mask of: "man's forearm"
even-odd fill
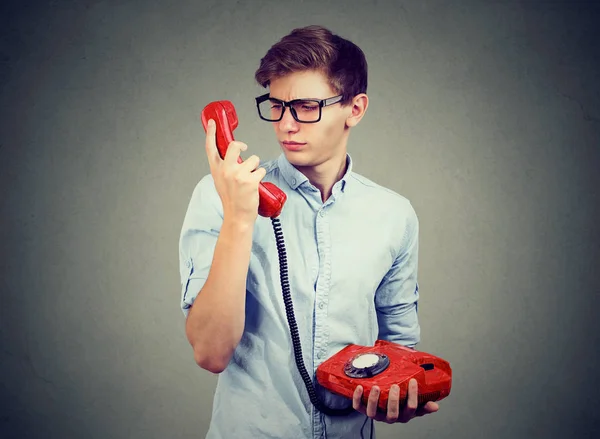
[[[187,318],[186,325],[186,335],[193,348],[196,362],[203,368],[218,374],[224,370],[241,338],[245,322],[245,307],[246,281],[251,252],[252,242],[253,224],[224,220],[215,248],[212,264],[206,282],[196,298]]]

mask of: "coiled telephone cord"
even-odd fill
[[[316,393],[311,379],[304,365],[299,335],[293,309],[288,276],[286,251],[280,222],[278,218],[271,218],[273,224],[279,257],[280,271],[280,279],[289,327],[292,340],[296,365],[308,392],[310,400],[315,407],[321,412],[327,415],[334,416],[342,416],[347,415],[355,411],[352,406],[345,409],[333,409],[326,407]]]

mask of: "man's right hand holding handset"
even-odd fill
[[[213,119],[208,121],[206,140],[206,151],[211,172],[218,193],[223,204],[224,220],[250,224],[254,224],[258,215],[258,207],[259,203],[258,186],[266,174],[266,170],[259,167],[260,161],[258,156],[252,155],[242,162],[238,163],[239,152],[247,150],[247,144],[234,140],[229,145],[225,156],[222,160],[216,145],[216,125]]]

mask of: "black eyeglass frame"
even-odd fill
[[[289,101],[283,101],[275,98],[271,98],[269,93],[268,93],[255,98],[258,113],[260,118],[268,122],[277,122],[281,121],[285,113],[286,107],[290,108],[290,111],[294,119],[299,123],[316,123],[320,121],[322,116],[322,108],[328,106],[341,102],[344,95],[340,95],[320,100],[308,98],[296,99]],[[319,104],[319,118],[313,121],[300,121],[292,105],[299,102],[313,102]],[[283,111],[278,119],[268,119],[262,116],[259,106],[263,101],[271,100],[280,103],[283,107]]]

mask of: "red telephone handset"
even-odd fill
[[[229,144],[234,140],[233,131],[238,125],[238,118],[233,104],[230,101],[224,100],[209,103],[203,110],[201,114],[201,120],[206,133],[208,120],[213,119],[216,124],[216,145],[222,159],[224,158]],[[258,214],[264,217],[275,218],[279,216],[287,197],[285,193],[273,183],[267,182],[261,182],[258,187],[259,193],[259,201]],[[243,161],[240,156],[237,163],[242,163]]]

